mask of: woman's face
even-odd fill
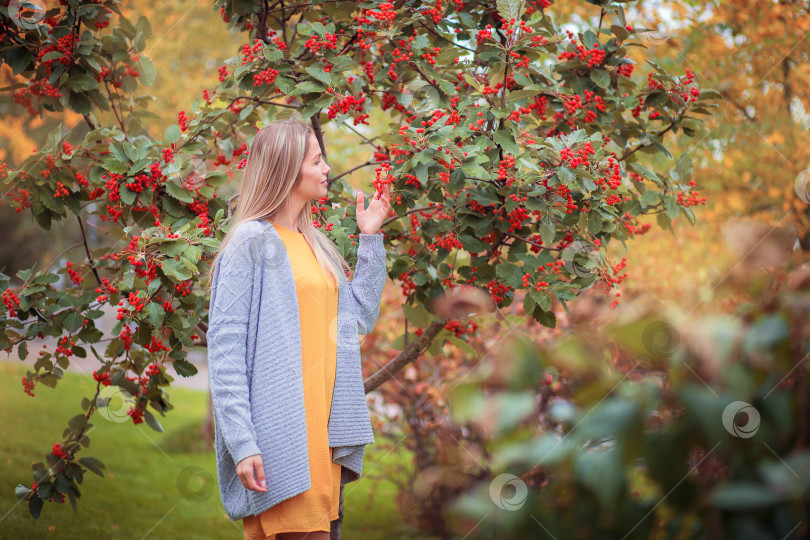
[[[306,200],[308,200],[324,197],[328,194],[327,175],[331,169],[322,156],[319,144],[315,135],[310,133],[308,141],[308,147],[304,161],[302,165],[298,183],[294,189],[298,196]]]

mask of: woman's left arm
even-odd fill
[[[386,254],[382,233],[378,230],[390,211],[390,184],[386,184],[381,192],[376,192],[368,207],[364,209],[364,193],[359,189],[357,196],[357,222],[360,229],[356,268],[353,279],[348,282],[349,293],[348,297],[353,300],[352,311],[357,317],[360,334],[367,334],[371,332],[379,314],[381,299],[387,275],[386,268]]]

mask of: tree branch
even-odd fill
[[[366,394],[374,390],[389,379],[407,364],[417,359],[423,351],[420,349],[426,349],[432,342],[438,333],[444,328],[446,321],[432,321],[420,338],[408,346],[393,359],[379,370],[364,381],[365,392]]]

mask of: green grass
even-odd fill
[[[68,371],[54,390],[39,384],[34,390],[36,397],[25,395],[20,380],[29,365],[0,361],[0,423],[4,428],[0,448],[0,538],[28,539],[49,538],[67,539],[232,539],[243,538],[242,521],[233,522],[226,515],[219,496],[213,450],[208,450],[198,434],[206,414],[207,392],[172,387],[167,391],[175,408],[164,417],[155,413],[166,432],[156,432],[145,424],[133,425],[131,421],[119,423],[110,422],[97,413],[91,417],[90,446],[78,456],[94,456],[105,464],[105,479],[88,471],[80,488],[83,496],[78,499],[78,513],[74,513],[68,498],[64,504],[46,502],[38,520],[31,518],[26,501],[20,501],[14,494],[15,485],[32,485],[32,463],[45,461],[45,455],[60,439],[69,418],[81,412],[81,397],[91,397],[95,382],[89,376]],[[395,486],[382,480],[371,498],[368,493],[376,481],[364,477],[344,489],[343,538],[391,539],[404,536],[405,529],[394,502]],[[371,445],[367,450],[363,472],[381,471],[388,460],[405,458],[394,453],[384,456]],[[184,496],[177,484],[185,471],[197,473],[184,483],[193,496]]]

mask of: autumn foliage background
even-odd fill
[[[558,325],[553,329],[540,327],[516,302],[504,310],[507,320],[497,314],[480,317],[459,332],[478,331],[468,346],[481,352],[475,358],[460,342],[454,351],[434,350],[379,391],[385,401],[405,409],[406,443],[399,432],[390,441],[380,440],[379,449],[407,446],[411,461],[371,472],[397,486],[397,504],[403,515],[414,515],[411,526],[441,536],[448,534],[439,511],[450,497],[468,487],[448,473],[450,463],[458,463],[466,475],[480,474],[489,458],[482,446],[458,442],[498,430],[484,425],[478,433],[448,423],[452,392],[484,358],[503,367],[512,359],[501,346],[510,335],[520,335],[537,344],[557,340],[581,327],[601,327],[624,311],[641,311],[643,306],[664,306],[686,320],[719,313],[734,314],[748,301],[758,302],[759,289],[750,290],[739,273],[741,261],[761,244],[774,248],[759,261],[778,270],[787,259],[805,259],[810,247],[810,205],[806,194],[810,151],[807,142],[810,69],[808,60],[810,23],[806,6],[774,2],[679,2],[637,2],[627,9],[629,24],[659,28],[642,40],[650,49],[628,47],[628,54],[641,70],[647,58],[676,74],[688,69],[699,87],[716,89],[723,97],[716,112],[692,139],[676,138],[670,149],[676,157],[689,150],[693,177],[705,202],[695,211],[699,218],[693,227],[682,216],[673,220],[674,233],[661,230],[652,217],[637,225],[627,249],[613,242],[611,255],[617,262],[626,257],[620,291],[589,291],[569,313],[554,302]],[[143,52],[154,61],[156,76],[148,92],[157,97],[139,123],[156,138],[218,81],[217,70],[242,47],[245,35],[229,33],[218,11],[192,1],[167,4],[125,3],[122,11],[133,21],[143,14],[151,21],[153,37]],[[0,246],[0,271],[10,276],[38,261],[43,266],[82,237],[73,221],[45,233],[31,218],[21,219],[12,207],[1,206],[0,219],[5,241]],[[82,116],[68,112],[32,117],[5,92],[0,97],[0,161],[14,168],[39,147],[61,120],[67,129],[83,121]],[[363,350],[371,374],[402,348],[402,297],[407,287],[394,282],[387,288],[382,313],[373,333],[364,339]],[[356,136],[327,124],[325,134],[330,164],[335,172],[347,171],[355,164],[376,158],[369,150],[353,143]],[[599,10],[594,4],[561,2],[549,6],[557,21],[597,25]],[[543,374],[545,396],[567,393],[576,377],[567,378]],[[350,185],[369,191],[374,173],[361,168],[345,176]],[[608,362],[620,375],[634,378],[632,359],[618,352]],[[5,64],[0,72],[5,87],[17,82]],[[473,531],[475,521],[454,523],[456,529]],[[696,372],[707,379],[718,375],[705,365]],[[381,121],[380,111],[370,111],[369,124]],[[375,417],[377,430],[394,420]],[[99,116],[105,125],[116,122],[111,113]],[[762,227],[743,224],[741,217]]]

